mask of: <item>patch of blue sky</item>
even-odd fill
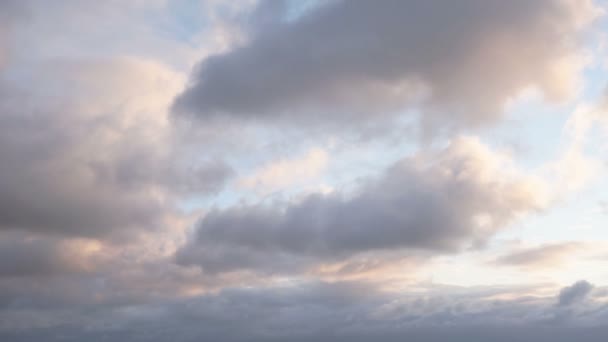
[[[599,210],[601,201],[605,199],[605,191],[608,187],[608,181],[603,181],[595,186],[578,193],[567,200],[554,206],[545,212],[531,215],[510,229],[506,230],[498,235],[497,239],[513,239],[526,241],[532,244],[537,243],[576,241],[600,241],[608,239],[608,215]]]
[[[598,129],[592,129],[588,134],[584,152],[588,156],[597,160],[600,164],[599,175],[588,183],[580,190],[568,195],[555,205],[543,212],[532,215],[511,229],[504,232],[501,237],[509,239],[519,239],[533,243],[539,243],[557,241],[601,240],[608,239],[608,215],[603,214],[598,208],[601,201],[605,201],[608,197],[608,179],[601,176],[606,173],[605,157],[601,152],[606,149],[602,144],[606,136]],[[518,158],[519,162],[523,161],[536,166],[557,159],[566,142],[560,140],[561,132],[560,128],[567,118],[560,114],[560,120],[545,119],[545,123],[536,119],[531,122],[524,137],[532,148],[533,154],[526,156],[529,158]],[[556,183],[549,185],[553,188],[559,188],[565,186],[564,184]]]
[[[246,134],[253,134],[246,140],[260,142],[246,147],[228,158],[232,166],[238,173],[237,177],[250,175],[258,168],[281,159],[288,160],[303,157],[310,149],[319,148],[328,153],[328,163],[326,169],[316,177],[262,196],[256,190],[239,188],[235,183],[228,186],[219,194],[211,196],[201,194],[189,197],[180,203],[180,208],[187,211],[209,208],[225,208],[238,203],[268,203],[285,201],[300,196],[306,192],[323,187],[329,187],[338,191],[349,192],[358,186],[360,180],[378,177],[388,167],[400,159],[415,154],[419,146],[417,139],[413,138],[409,128],[412,124],[413,113],[404,113],[403,119],[397,121],[388,134],[367,139],[363,136],[345,131],[337,135],[330,135],[322,128],[303,130],[286,128],[279,130],[271,128],[259,127]],[[382,134],[380,131],[369,134]]]
[[[569,142],[565,130],[566,123],[571,117],[579,105],[584,104],[591,107],[597,104],[601,99],[604,89],[599,78],[588,80],[589,88],[576,100],[563,105],[549,104],[537,96],[522,99],[513,105],[508,112],[503,122],[483,132],[481,136],[484,141],[495,147],[505,147],[512,151],[517,162],[525,169],[532,170],[559,158]],[[592,155],[600,153],[599,148],[601,144],[602,135],[595,130],[588,134],[584,152]],[[604,77],[608,76],[604,72]]]
[[[316,7],[328,2],[327,0],[289,0],[287,3],[287,12],[284,19],[287,22],[295,21]]]
[[[525,169],[533,169],[539,167],[548,160],[557,159],[563,139],[563,127],[575,108],[575,103],[561,106],[548,104],[539,96],[532,96],[520,99],[511,106],[500,123],[483,131],[480,135],[482,140],[495,148],[504,148],[511,150],[517,162]]]

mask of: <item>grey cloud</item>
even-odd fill
[[[356,0],[330,2],[306,13],[294,21],[271,20],[258,14],[262,23],[248,42],[227,52],[205,59],[193,75],[191,85],[175,102],[174,108],[177,113],[190,113],[200,117],[278,118],[285,117],[292,121],[306,121],[315,118],[329,121],[358,122],[378,113],[404,109],[409,104],[421,103],[418,93],[430,90],[430,96],[422,103],[427,112],[423,119],[424,124],[476,124],[494,120],[499,116],[506,101],[528,86],[537,86],[550,98],[560,98],[576,75],[577,56],[582,30],[594,13],[591,1],[523,1],[475,0],[443,1],[409,1],[387,0],[380,2]],[[276,14],[278,5],[269,6],[262,1],[261,8]]]
[[[570,306],[581,302],[585,300],[593,289],[594,286],[585,280],[582,280],[568,287],[563,288],[560,292],[558,298],[558,306]]]
[[[199,265],[207,272],[224,272],[238,270],[255,270],[269,272],[282,272],[317,262],[343,260],[360,253],[406,249],[425,252],[451,252],[480,244],[521,214],[540,208],[542,194],[536,193],[535,182],[524,175],[507,171],[512,166],[508,160],[503,160],[474,139],[462,138],[441,151],[406,158],[391,167],[380,178],[368,182],[351,196],[339,192],[326,195],[311,195],[282,209],[256,205],[246,205],[208,213],[198,225],[195,237],[177,253],[177,261],[184,265]]]
[[[393,333],[337,334],[332,332],[309,334],[305,336],[289,337],[289,341],[300,342],[318,341],[323,342],[366,342],[370,341],[397,342],[405,341],[440,342],[450,341],[457,342],[485,342],[489,341],[502,342],[532,342],[541,341],[564,342],[578,341],[583,342],[603,342],[608,332],[608,328],[603,326],[597,327],[556,327],[548,328],[543,326],[528,325],[512,327],[495,326],[489,327],[470,327],[462,328],[458,327],[426,328],[419,328],[409,331]],[[136,331],[114,330],[101,333],[89,330],[64,327],[63,329],[55,328],[37,329],[25,332],[13,333],[2,333],[0,337],[8,341],[21,342],[30,342],[42,340],[48,341],[77,342],[85,340],[94,342],[103,341],[148,341],[157,342],[169,340],[180,342],[191,342],[200,341],[201,337],[210,340],[218,339],[229,342],[278,342],[285,341],[285,337],[280,338],[264,336],[260,337],[234,337],[233,334],[193,333],[180,332],[185,336],[179,335],[179,331],[168,328],[164,331],[160,331],[154,327],[146,327],[151,330],[147,332],[142,328]]]
[[[182,151],[178,140],[172,138],[173,130],[165,123],[166,107],[171,97],[171,85],[176,86],[175,75],[159,64],[127,58],[110,59],[76,59],[37,63],[18,81],[0,80],[0,230],[26,230],[42,233],[101,238],[112,236],[127,237],[138,231],[159,229],[168,217],[174,214],[174,197],[181,193],[203,195],[218,192],[233,173],[229,165],[217,158],[188,158],[192,154]],[[30,77],[36,77],[36,86],[29,86]],[[105,89],[103,93],[97,93],[97,89]]]
[[[147,160],[159,160],[159,148],[149,143],[148,123],[133,127],[126,127],[135,101],[150,94],[150,85],[133,87],[135,81],[145,81],[145,75],[166,81],[168,76],[120,59],[95,60],[60,58],[48,60],[34,54],[22,57],[20,49],[37,45],[49,32],[38,32],[35,43],[23,36],[23,32],[36,25],[38,7],[28,1],[2,1],[2,16],[9,16],[12,29],[8,38],[20,44],[7,45],[15,55],[9,67],[0,74],[0,230],[27,231],[48,234],[105,238],[115,233],[124,237],[136,230],[158,228],[167,212],[168,200],[150,195],[150,189],[159,183],[150,177],[141,177],[140,183],[133,187],[130,181],[107,176],[111,173],[118,174],[129,163],[128,171],[147,169],[147,173],[157,174],[162,168],[150,171],[154,165]],[[18,13],[28,13],[25,18],[14,18]],[[140,157],[137,161],[126,161],[131,157]],[[56,16],[54,22],[62,22]]]
[[[420,341],[535,341],[539,339],[554,341],[570,341],[575,335],[577,340],[593,342],[602,340],[607,332],[605,321],[608,312],[604,303],[590,302],[579,312],[568,318],[567,324],[558,325],[548,320],[559,309],[552,305],[552,297],[525,296],[526,290],[487,288],[452,289],[427,287],[422,291],[406,291],[392,292],[361,284],[342,283],[295,282],[287,285],[256,288],[234,288],[199,296],[147,303],[80,308],[76,306],[67,312],[52,308],[34,311],[13,308],[0,310],[0,336],[17,340],[32,340],[44,334],[46,340],[86,340],[163,341],[169,339],[176,341],[220,340],[225,341],[365,341],[369,340],[398,341],[409,339]],[[509,295],[511,300],[495,300],[492,295]]]
[[[75,150],[82,147],[85,140],[80,140],[81,136],[92,132],[80,131],[73,119],[64,114],[73,112],[66,108],[53,110],[36,108],[26,105],[16,104],[22,99],[12,97],[3,99],[0,120],[1,124],[0,141],[0,226],[4,229],[27,229],[50,233],[63,231],[68,234],[89,236],[102,235],[113,229],[127,229],[135,223],[151,224],[156,220],[161,205],[160,201],[147,199],[135,192],[123,192],[119,184],[106,182],[102,183],[96,178],[94,169],[91,164],[79,160]],[[101,151],[89,150],[91,158],[97,157]],[[35,102],[35,98],[29,100]]]
[[[18,1],[12,0],[5,0],[0,3],[0,71],[2,70],[6,61],[8,57],[8,49],[10,37],[10,31],[14,22],[16,18],[24,14],[24,9],[20,6]]]
[[[179,180],[183,180],[176,185],[178,188],[187,193],[215,193],[221,190],[228,179],[234,176],[235,172],[233,168],[225,161],[216,159],[214,160],[207,161],[188,170],[185,171],[190,173],[188,174],[182,174],[180,178],[175,176],[170,179]]]
[[[76,243],[70,246],[70,242],[52,238],[30,237],[23,234],[2,234],[0,237],[0,277],[44,276],[86,272],[91,263],[87,255],[78,249],[80,246]]]

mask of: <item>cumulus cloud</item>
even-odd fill
[[[224,272],[238,270],[255,270],[269,272],[292,270],[303,263],[343,260],[359,253],[405,249],[439,252],[452,252],[480,244],[522,214],[541,208],[544,204],[543,189],[539,181],[518,171],[507,155],[492,151],[473,138],[459,138],[442,150],[431,153],[423,153],[400,161],[391,167],[379,178],[368,182],[350,196],[337,192],[323,195],[315,194],[281,208],[258,205],[247,205],[209,212],[201,221],[192,240],[176,254],[178,262],[185,265],[199,265],[206,272]]]
[[[585,300],[592,291],[594,286],[585,280],[582,280],[570,286],[563,288],[560,292],[558,298],[558,306],[571,306],[575,304],[579,303]]]
[[[590,1],[555,0],[545,1],[497,1],[463,0],[459,1],[384,1],[380,4],[367,1],[333,1],[310,10],[294,20],[265,18],[247,42],[228,51],[203,60],[192,77],[191,85],[176,101],[174,107],[177,112],[187,112],[203,118],[222,116],[245,118],[287,118],[293,122],[307,121],[314,117],[325,121],[340,120],[347,123],[406,108],[409,104],[422,104],[426,112],[422,122],[439,125],[474,124],[491,121],[500,116],[504,104],[526,87],[538,87],[549,100],[563,99],[573,92],[582,62],[580,51],[581,36],[588,24],[599,12]],[[261,9],[274,8],[270,15],[279,15],[281,6],[267,6],[262,2]]]
[[[122,235],[134,230],[159,228],[171,214],[174,193],[191,193],[204,194],[218,191],[232,173],[231,167],[221,160],[198,158],[180,162],[179,148],[172,136],[172,129],[165,114],[172,96],[181,85],[180,76],[162,64],[134,58],[60,60],[41,63],[19,83],[2,83],[3,91],[0,97],[0,153],[2,160],[0,167],[0,227],[5,230],[23,229],[45,233],[92,237],[105,237],[114,233]],[[36,80],[38,87],[27,86],[30,76]]]
[[[233,173],[232,167],[217,153],[211,153],[190,141],[186,142],[168,117],[168,108],[174,96],[183,86],[184,77],[174,68],[154,58],[116,54],[115,46],[105,49],[107,41],[94,39],[91,32],[101,22],[120,23],[111,19],[130,13],[144,5],[124,2],[59,1],[51,3],[25,0],[13,2],[28,15],[23,19],[7,9],[7,1],[0,2],[0,18],[11,17],[9,62],[0,74],[0,258],[0,310],[11,310],[21,317],[16,321],[0,323],[6,329],[34,328],[38,310],[52,307],[58,309],[52,316],[65,318],[83,307],[125,305],[175,296],[202,286],[205,279],[170,262],[164,256],[172,253],[190,217],[178,209],[179,201],[190,196],[208,196],[219,192]],[[76,24],[79,38],[75,41],[66,28]],[[83,23],[82,13],[95,13],[95,18]],[[104,51],[100,53],[84,47],[91,42]],[[129,27],[122,38],[133,34],[138,22]],[[10,21],[0,20],[2,27]],[[113,34],[112,42],[121,38]]]

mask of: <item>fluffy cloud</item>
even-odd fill
[[[480,244],[520,215],[543,207],[545,199],[541,182],[516,170],[508,156],[492,151],[473,138],[460,138],[441,151],[424,153],[402,160],[391,167],[379,178],[368,182],[350,196],[339,192],[323,195],[313,194],[283,208],[271,208],[261,205],[246,205],[208,213],[198,225],[195,236],[177,255],[178,262],[185,265],[199,265],[206,272],[227,272],[237,270],[255,270],[267,272],[277,272],[289,270],[314,262],[343,260],[359,253],[405,249],[438,252],[452,252]]]
[[[588,23],[599,13],[590,1],[556,0],[534,2],[526,1],[471,0],[453,1],[384,1],[381,5],[367,1],[334,1],[311,10],[294,20],[265,18],[246,43],[229,51],[204,59],[192,78],[191,86],[176,100],[175,111],[193,114],[203,118],[222,116],[246,118],[273,118],[284,117],[297,122],[318,119],[325,121],[340,120],[347,123],[401,109],[410,104],[421,103],[427,110],[423,123],[440,125],[469,124],[491,121],[500,115],[502,106],[526,87],[537,87],[550,99],[562,99],[572,92],[581,63],[580,48],[581,36]],[[276,10],[268,12],[279,16],[281,6],[270,6]]]
[[[15,321],[0,323],[4,329],[15,330],[45,325],[54,320],[47,317],[36,324],[37,311],[55,307],[57,320],[62,320],[84,307],[129,305],[178,295],[211,282],[170,262],[164,256],[172,253],[190,217],[177,209],[179,201],[194,196],[202,197],[217,193],[234,172],[220,154],[202,149],[197,141],[186,141],[167,116],[170,103],[184,83],[184,75],[157,59],[122,55],[91,36],[100,22],[110,22],[118,28],[123,9],[130,13],[144,5],[122,2],[102,3],[83,1],[47,3],[27,0],[14,2],[15,7],[6,7],[8,2],[0,2],[0,19],[9,16],[12,31],[7,31],[7,53],[11,58],[0,73],[0,257],[0,310],[12,310],[20,318]],[[142,23],[134,19],[124,36],[113,34],[112,43],[133,34]],[[78,37],[87,36],[86,40],[74,39],[66,28],[76,24]],[[82,13],[95,13],[94,19],[83,21]],[[104,52],[85,47],[91,42]],[[8,21],[0,20],[0,31]]]
[[[0,229],[19,229],[72,236],[103,237],[116,233],[124,236],[134,229],[154,229],[164,224],[172,209],[172,195],[176,193],[211,193],[217,191],[232,172],[231,168],[221,160],[200,158],[180,161],[187,153],[176,152],[181,148],[173,137],[172,128],[166,117],[166,109],[173,95],[181,85],[180,76],[159,63],[133,58],[83,59],[42,62],[23,76],[22,83],[2,82],[3,91],[0,97],[0,213]],[[35,79],[37,86],[28,86],[28,82]]]
[[[559,293],[558,302],[558,306],[570,306],[581,302],[586,299],[592,290],[593,289],[593,285],[586,281],[582,280],[568,287],[563,288]]]

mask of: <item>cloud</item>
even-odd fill
[[[93,258],[99,247],[95,242],[83,240],[62,240],[53,238],[33,237],[21,234],[2,234],[0,238],[0,277],[44,276],[86,272],[94,268],[95,262]]]
[[[563,99],[573,92],[582,62],[580,50],[581,36],[588,24],[600,12],[590,1],[554,0],[535,2],[486,0],[436,1],[394,1],[378,3],[364,1],[334,1],[310,10],[294,20],[264,19],[247,42],[228,51],[205,59],[193,74],[190,87],[175,100],[175,112],[192,114],[202,118],[225,117],[268,119],[286,118],[290,122],[315,121],[349,123],[380,117],[384,113],[402,110],[409,105],[421,104],[426,112],[422,121],[427,125],[478,124],[494,120],[501,115],[503,105],[527,87],[537,87],[551,100]],[[260,9],[274,8],[270,15],[280,13],[280,6],[267,6],[262,2]]]
[[[304,156],[288,159],[282,159],[274,161],[259,168],[253,171],[251,175],[242,178],[237,182],[243,187],[257,190],[263,193],[269,193],[283,189],[287,187],[302,183],[319,176],[325,169],[327,165],[329,157],[325,150],[318,148],[311,148]]]
[[[41,308],[32,312],[25,306],[0,309],[0,337],[18,341],[36,340],[43,334],[48,341],[87,340],[163,341],[168,338],[181,342],[205,340],[248,341],[308,341],[313,339],[319,341],[401,341],[405,339],[428,341],[529,341],[546,340],[564,342],[574,339],[587,342],[600,342],[605,336],[606,306],[592,300],[585,304],[582,311],[569,318],[568,324],[554,324],[547,320],[560,309],[552,305],[553,295],[531,296],[534,289],[488,287],[478,288],[424,287],[414,291],[384,291],[369,285],[349,283],[296,282],[284,285],[254,288],[248,287],[234,288],[199,296],[149,303],[114,304],[79,308],[71,313],[65,313],[53,307]],[[510,300],[498,300],[496,296],[511,296]]]
[[[602,97],[599,102],[596,106],[595,111],[591,114],[594,114],[596,119],[603,128],[604,136],[608,136],[608,88],[604,92]],[[603,144],[605,145],[601,146],[602,150],[605,151],[608,149],[608,145]]]
[[[606,201],[600,201],[598,204],[598,206],[599,212],[605,215],[608,215],[608,202]]]
[[[588,152],[591,145],[593,129],[598,123],[599,113],[601,109],[598,105],[585,105],[583,104],[576,107],[571,115],[566,122],[562,131],[562,138],[560,154],[556,160],[548,163],[544,167],[548,177],[552,177],[554,183],[560,185],[553,190],[555,199],[560,199],[572,193],[582,189],[596,179],[603,169],[600,159]]]
[[[0,71],[2,70],[8,59],[10,40],[10,34],[12,30],[12,27],[16,20],[24,15],[27,11],[20,5],[19,1],[11,0],[5,0],[0,3]]]
[[[168,104],[181,85],[181,76],[162,64],[138,58],[112,58],[108,59],[62,59],[37,63],[15,81],[0,84],[3,90],[0,98],[0,230],[26,230],[41,233],[83,237],[106,238],[112,235],[124,237],[138,231],[159,229],[174,212],[175,195],[179,193],[202,195],[217,192],[232,173],[231,167],[215,157],[206,157],[198,151],[197,158],[190,158],[190,152],[182,149],[166,116]]]
[[[495,261],[496,264],[508,266],[531,267],[538,267],[538,268],[555,266],[571,258],[568,258],[575,252],[584,248],[584,244],[572,242],[568,242],[566,243],[547,244],[535,247],[517,249],[499,257]]]
[[[558,305],[566,307],[567,306],[571,306],[579,303],[585,300],[588,296],[592,290],[594,286],[585,280],[581,280],[570,286],[563,288],[560,292],[558,298]]]
[[[521,215],[541,208],[544,204],[543,189],[539,181],[516,170],[509,156],[490,150],[474,138],[461,138],[454,141],[443,150],[423,153],[399,161],[377,179],[369,181],[350,196],[343,193],[313,194],[282,208],[259,205],[246,205],[208,212],[201,220],[191,241],[177,253],[177,261],[184,265],[199,265],[205,272],[218,273],[240,270],[252,270],[277,273],[288,271],[293,272],[300,266],[346,259],[360,253],[390,251],[406,249],[436,253],[452,252],[480,244]]]
[[[463,137],[422,146],[389,145],[395,129],[378,141],[336,139],[316,140],[325,127],[299,125],[330,123],[341,129],[374,120],[372,131],[384,134],[396,112],[412,107],[423,111],[423,125],[479,124],[498,119],[503,104],[528,86],[540,88],[551,101],[567,98],[582,63],[579,40],[596,11],[590,1],[548,0],[542,2],[479,0],[384,2],[384,6],[363,0],[297,3],[262,1],[249,18],[240,18],[257,1],[168,1],[0,0],[0,340],[13,341],[310,341],[513,341],[603,341],[608,331],[606,297],[585,281],[558,290],[552,285],[457,287],[420,280],[442,272],[430,260],[438,255],[448,255],[457,276],[475,277],[477,252],[453,257],[464,250],[476,250],[525,216],[546,207],[553,195],[546,185],[551,183],[519,169],[509,153],[489,148],[476,138]],[[340,173],[327,175],[329,179],[357,176],[357,171],[382,164],[400,149],[418,149],[375,176],[330,192],[310,193],[307,188],[335,161]],[[530,265],[549,263],[569,248],[517,249],[502,261]],[[236,188],[213,199],[235,175],[246,175],[235,180],[253,198],[268,191],[285,190],[292,199],[241,202]],[[573,150],[584,157],[582,139],[596,121],[571,120]],[[238,169],[249,161],[271,160],[265,153],[273,149],[303,152],[251,167],[249,175]],[[200,125],[170,116],[171,106],[204,120],[218,116],[228,120]],[[209,53],[187,87],[184,69]],[[196,210],[180,210],[209,203],[222,209]],[[295,123],[277,133],[271,121]],[[565,166],[586,161],[572,157],[561,162]],[[563,177],[586,176],[583,167]],[[599,262],[596,250],[586,251],[591,260]],[[361,166],[361,153],[374,157]],[[301,147],[332,145],[331,150]]]

